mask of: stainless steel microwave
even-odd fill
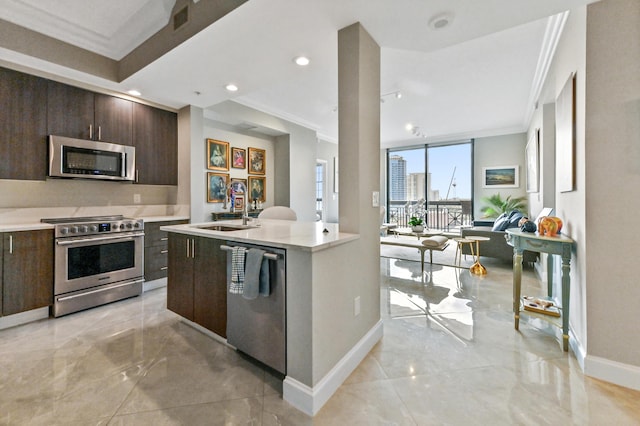
[[[133,181],[135,176],[135,148],[130,146],[50,135],[49,140],[49,177],[81,178],[124,181]]]

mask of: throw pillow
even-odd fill
[[[492,231],[504,231],[508,225],[509,223],[509,217],[505,214],[507,213],[504,213],[497,217],[492,228]]]
[[[509,215],[509,222],[507,226],[507,228],[515,228],[519,227],[519,221],[522,219],[523,215],[522,213],[515,211]]]

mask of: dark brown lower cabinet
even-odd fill
[[[37,230],[2,233],[2,272],[0,276],[0,285],[2,289],[2,316],[10,315],[38,308],[49,306],[53,303],[53,289],[54,245],[53,230]]]
[[[174,312],[192,321],[221,336],[226,338],[226,253],[219,248],[224,241],[209,238],[205,238],[173,233],[169,233],[169,251],[167,293],[167,307]]]

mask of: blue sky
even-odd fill
[[[432,189],[440,191],[441,198],[445,200],[455,168],[455,195],[453,187],[449,192],[449,199],[456,197],[462,199],[471,199],[471,144],[459,144],[446,146],[432,147],[428,150],[429,160],[429,171],[432,175]],[[407,162],[407,173],[419,173],[425,171],[424,162],[424,148],[399,151],[393,153],[402,156]]]

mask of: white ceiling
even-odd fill
[[[596,0],[250,0],[189,40],[120,83],[112,82],[0,48],[0,59],[33,67],[64,77],[118,91],[139,90],[147,100],[176,108],[191,104],[205,109],[230,99],[315,129],[322,138],[337,142],[337,31],[355,22],[360,22],[382,48],[381,93],[402,91],[402,99],[385,95],[381,110],[381,145],[385,147],[524,131],[539,93],[539,81],[549,49],[548,39],[552,28],[548,17]],[[0,18],[117,60],[121,58],[168,22],[175,0],[59,0],[52,2],[37,0],[0,0]],[[450,17],[450,26],[435,31],[429,24],[432,19],[444,13]],[[311,64],[305,68],[297,67],[292,60],[297,55],[310,56]],[[405,127],[410,122],[427,138],[413,136]],[[241,88],[233,95],[223,88],[230,81]],[[206,115],[220,120],[213,112]]]

